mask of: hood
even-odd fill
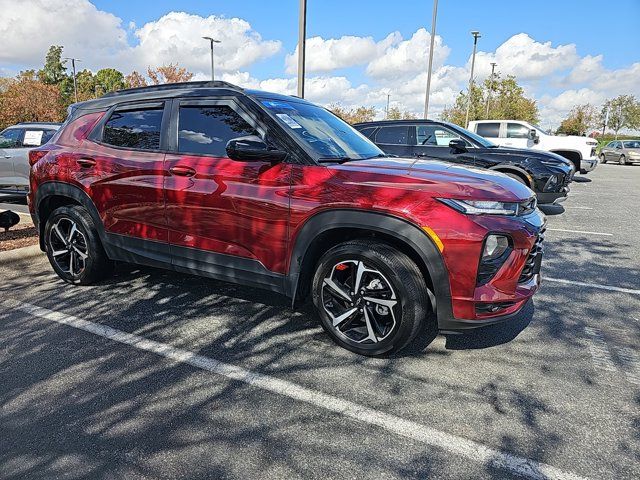
[[[506,201],[521,201],[526,200],[534,196],[534,192],[518,181],[504,174],[490,170],[459,166],[454,164],[432,160],[409,158],[382,158],[348,162],[332,167],[342,171],[358,172],[364,175],[351,175],[349,181],[372,183],[382,187],[386,183],[391,187],[429,192],[438,197],[464,199]]]
[[[519,156],[523,158],[536,159],[545,162],[545,165],[550,166],[549,163],[555,163],[557,167],[567,172],[574,168],[573,164],[567,159],[555,153],[538,150],[506,147],[500,147],[496,148],[485,149],[492,155],[497,156],[503,155],[507,157]]]

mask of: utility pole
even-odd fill
[[[71,60],[72,64],[74,90],[74,92],[75,103],[78,103],[77,85],[76,74],[76,68],[75,63],[76,61],[81,62],[81,60],[79,59],[68,57],[63,58],[66,60]]]
[[[605,106],[605,112],[603,125],[602,132],[603,137],[605,134],[606,127],[608,123],[609,117],[609,107],[607,106]]]
[[[438,0],[434,0],[433,8],[431,29],[430,38],[430,45],[428,66],[427,77],[427,82],[425,98],[424,119],[427,119],[428,115],[431,82],[432,72],[432,65],[434,53],[434,42],[435,38],[436,26],[437,12]]]
[[[299,30],[298,53],[298,70],[297,93],[299,98],[304,98],[305,63],[306,33],[306,12],[307,0],[300,0],[299,15]]]
[[[214,43],[221,43],[221,41],[208,36],[207,36],[202,37],[202,38],[210,41],[210,45],[211,75],[211,80],[213,81],[215,80],[214,69],[214,54],[213,47]]]
[[[389,115],[390,96],[390,94],[387,94],[387,99],[386,110],[385,119],[388,119]]]
[[[494,87],[494,73],[497,63],[493,62],[491,62],[492,69],[491,72],[490,82],[490,86],[487,97],[485,118],[489,120],[489,111],[491,95]]]
[[[469,122],[469,116],[472,96],[474,68],[475,64],[475,59],[477,47],[477,42],[479,37],[481,37],[480,32],[476,31],[472,31],[471,33],[474,37],[474,41],[472,59],[471,71],[469,83],[468,95],[466,115],[465,122],[465,128],[468,128]]]

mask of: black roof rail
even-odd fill
[[[244,90],[240,87],[225,81],[196,81],[192,82],[184,82],[164,84],[140,87],[119,90],[107,93],[100,98],[106,98],[129,94],[169,90],[185,88],[226,88],[240,91]]]
[[[44,121],[42,122],[20,122],[15,125],[61,125],[61,122],[56,122]]]

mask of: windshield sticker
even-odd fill
[[[24,135],[23,145],[27,146],[40,146],[42,142],[43,132],[42,130],[38,131],[33,131],[27,130]]]
[[[283,113],[279,114],[276,114],[278,118],[279,118],[291,128],[294,129],[301,128],[303,127],[299,124],[287,114],[281,114]]]

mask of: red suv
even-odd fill
[[[298,98],[244,89],[222,82],[197,82],[125,90],[71,106],[67,122],[48,144],[31,151],[30,209],[40,233],[40,242],[58,276],[69,283],[87,285],[106,275],[115,260],[167,268],[268,289],[289,296],[294,305],[310,297],[325,329],[339,345],[362,354],[375,355],[398,350],[411,341],[425,322],[444,331],[462,330],[510,319],[538,289],[544,222],[531,190],[503,174],[426,160],[388,156],[356,130],[325,109]]]

